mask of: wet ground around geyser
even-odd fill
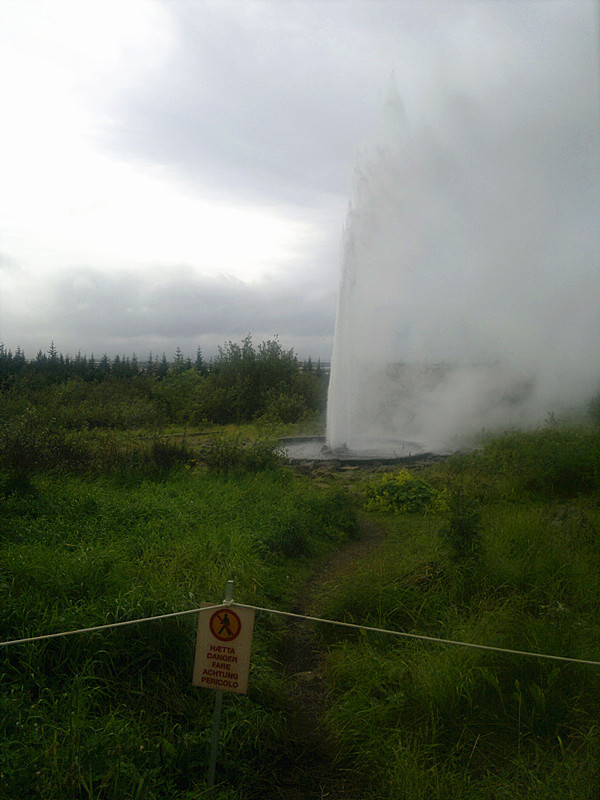
[[[306,437],[286,437],[279,439],[278,443],[282,448],[284,455],[291,463],[296,464],[300,462],[312,462],[316,465],[320,464],[364,466],[370,464],[384,464],[389,465],[405,463],[409,464],[422,461],[431,462],[445,459],[450,453],[437,453],[428,451],[421,443],[402,440],[383,440],[379,442],[370,441],[358,450],[339,449],[335,450],[328,448],[323,437],[310,436]]]

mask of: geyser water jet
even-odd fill
[[[574,304],[583,286],[576,290],[573,281],[584,281],[590,291],[598,290],[598,230],[585,229],[586,244],[569,252],[578,213],[558,197],[547,198],[547,187],[558,177],[570,192],[568,162],[553,170],[563,144],[548,134],[535,158],[526,159],[512,131],[505,132],[513,149],[473,113],[452,129],[448,141],[426,129],[415,133],[409,127],[393,80],[375,143],[359,156],[343,240],[342,266],[327,410],[327,445],[333,452],[402,455],[456,449],[480,431],[538,424],[549,413],[560,414],[586,402],[598,388],[599,364],[594,339],[600,335],[598,316],[588,303],[581,309]],[[592,182],[598,178],[597,159],[592,159],[587,192],[597,213],[600,204]],[[580,169],[572,181],[581,183]]]

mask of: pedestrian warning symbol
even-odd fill
[[[230,642],[237,638],[241,630],[241,620],[237,613],[229,609],[224,609],[213,614],[210,620],[209,625],[211,633],[220,641]]]

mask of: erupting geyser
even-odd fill
[[[344,236],[342,267],[327,412],[327,445],[333,452],[397,456],[455,449],[479,431],[538,424],[550,413],[559,414],[589,399],[597,389],[599,372],[596,346],[589,343],[600,333],[597,314],[584,290],[598,288],[597,235],[592,228],[599,205],[593,168],[585,182],[593,213],[568,209],[558,188],[562,185],[568,196],[582,182],[580,172],[571,174],[568,160],[555,167],[563,143],[550,134],[534,146],[521,143],[517,119],[500,134],[471,107],[454,109],[443,132],[411,131],[396,88],[392,82],[376,143],[359,156]],[[587,236],[588,245],[579,249],[570,247],[578,233]]]

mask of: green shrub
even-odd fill
[[[31,407],[11,421],[0,424],[0,470],[5,474],[1,484],[9,491],[27,487],[34,474],[49,472],[93,475],[104,474],[120,475],[129,480],[148,478],[161,478],[177,467],[192,462],[194,454],[185,442],[174,443],[155,436],[150,441],[111,431],[102,433],[88,430],[72,431],[65,430],[56,420],[35,407]]]
[[[326,539],[339,542],[349,539],[355,539],[358,533],[358,524],[347,493],[335,487],[325,491],[316,492],[307,486],[305,492],[299,487],[291,503],[278,509],[271,519],[267,520],[268,526],[262,541],[267,552],[280,554],[289,558],[312,555],[317,543]]]
[[[269,397],[266,405],[264,417],[269,421],[285,423],[291,423],[300,421],[308,415],[309,411],[305,398],[298,394],[294,393],[279,393],[273,392]]]
[[[484,475],[508,473],[517,487],[529,493],[547,498],[568,498],[600,488],[600,430],[592,428],[558,427],[553,426],[528,432],[510,432],[489,442],[484,448],[479,464]]]
[[[278,553],[289,558],[309,555],[312,550],[310,542],[310,527],[303,515],[293,514],[284,516],[264,539],[264,545],[267,552]]]
[[[153,441],[149,449],[148,458],[149,463],[157,470],[160,475],[166,474],[175,468],[191,462],[194,458],[194,454],[184,441],[178,443],[162,440],[157,437]]]
[[[243,442],[239,436],[231,436],[221,435],[213,438],[204,452],[203,459],[211,471],[226,473],[231,472],[250,472],[273,469],[279,465],[281,460],[281,451],[275,444],[269,441],[256,441],[249,443]]]
[[[475,503],[466,499],[461,492],[456,491],[449,502],[450,512],[447,526],[441,529],[440,534],[448,547],[451,562],[458,564],[479,561],[482,553],[482,541],[479,509]]]
[[[408,512],[413,513],[428,510],[443,510],[445,506],[444,495],[427,482],[415,476],[405,468],[396,473],[389,473],[366,485],[364,505],[365,509],[370,511],[391,512]]]
[[[539,498],[546,501],[568,499],[591,493],[600,489],[600,428],[567,426],[558,424],[530,431],[511,431],[487,440],[479,451],[467,454],[456,454],[434,468],[437,479],[449,489],[464,489],[469,495],[483,502],[496,501],[516,503]]]
[[[27,476],[34,472],[51,469],[66,470],[85,467],[89,460],[89,455],[82,443],[70,438],[65,430],[58,425],[54,419],[45,415],[37,407],[29,407],[23,413],[0,425],[0,467],[13,476]]]

